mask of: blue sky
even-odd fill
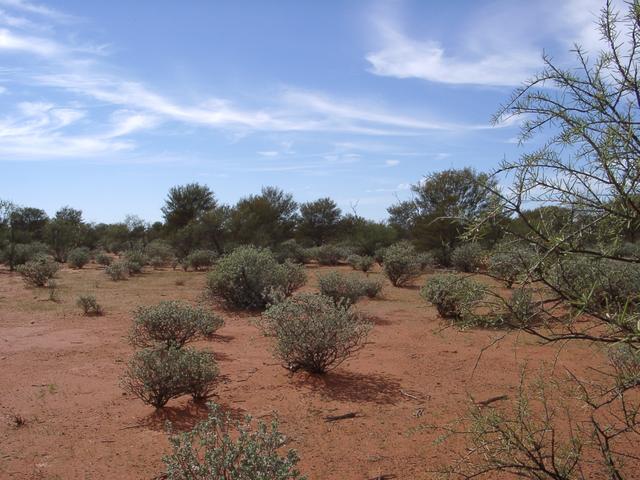
[[[574,41],[594,52],[599,39],[592,23],[603,2],[597,0],[407,1],[175,1],[163,0],[111,1],[59,0],[36,4],[26,0],[0,0],[0,198],[45,209],[50,215],[63,204],[82,209],[87,220],[113,222],[133,213],[151,221],[161,219],[160,209],[169,187],[195,181],[209,185],[221,202],[232,203],[266,185],[278,185],[302,202],[329,195],[345,210],[384,220],[387,206],[409,195],[408,186],[430,172],[467,165],[488,171],[504,157],[514,158],[527,148],[514,142],[519,128],[515,122],[491,126],[490,117],[516,86],[540,68],[543,48],[561,62],[569,59]]]

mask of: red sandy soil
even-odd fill
[[[357,307],[373,316],[375,324],[366,346],[358,355],[323,377],[311,377],[303,373],[291,374],[272,357],[270,343],[253,323],[255,316],[220,311],[226,322],[216,339],[195,345],[215,352],[223,376],[213,399],[234,415],[248,414],[267,420],[274,411],[280,419],[280,428],[301,457],[300,468],[311,479],[367,480],[384,474],[397,479],[433,479],[432,471],[450,461],[452,444],[437,445],[433,442],[441,435],[429,426],[449,423],[469,407],[470,396],[477,400],[516,393],[520,366],[526,361],[530,372],[555,361],[556,372],[568,367],[577,373],[602,362],[600,354],[578,342],[561,349],[537,344],[533,338],[514,332],[485,352],[474,372],[480,350],[503,332],[446,328],[434,309],[420,298],[418,287],[397,289],[386,283],[381,299],[361,301]],[[19,276],[0,269],[0,479],[150,479],[163,471],[162,456],[169,451],[164,422],[171,420],[178,429],[187,429],[207,414],[205,408],[192,403],[188,397],[173,400],[159,413],[119,387],[119,378],[132,351],[125,338],[131,323],[131,312],[136,306],[174,298],[196,302],[203,289],[206,273],[174,271],[150,271],[126,281],[112,282],[96,265],[79,270],[62,270],[59,275],[61,302],[48,301],[48,289],[27,289]],[[84,317],[75,303],[79,293],[94,293],[107,312],[103,317]],[[357,417],[327,424],[323,417],[357,411]],[[308,290],[315,288],[317,273],[329,269],[310,266]],[[15,414],[24,417],[26,424],[17,428],[14,423]]]

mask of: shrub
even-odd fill
[[[407,242],[399,242],[385,249],[383,260],[383,270],[386,275],[394,286],[401,287],[407,284],[419,276],[422,271],[421,263],[413,246]]]
[[[96,297],[90,294],[86,294],[78,297],[76,304],[82,309],[85,315],[92,315],[99,316],[103,314],[103,309],[101,305],[97,301]]]
[[[96,263],[103,266],[110,266],[113,260],[112,257],[105,252],[101,252],[96,255],[95,260],[96,258]]]
[[[534,301],[531,292],[526,289],[517,289],[505,303],[505,312],[499,316],[501,323],[517,328],[524,328],[528,326],[537,324],[540,320],[543,312],[541,307]]]
[[[450,318],[458,322],[468,323],[472,323],[476,320],[473,310],[484,297],[486,290],[484,286],[471,279],[450,274],[436,275],[429,279],[421,290],[421,296],[434,305],[437,309],[440,315],[445,318]]]
[[[217,253],[211,250],[195,250],[188,255],[184,260],[188,268],[192,268],[193,270],[197,271],[203,268],[207,269],[214,265],[218,255]]]
[[[207,277],[207,291],[210,296],[220,299],[232,307],[251,309],[262,309],[269,303],[271,297],[276,291],[287,297],[296,289],[303,285],[306,280],[306,275],[302,266],[289,263],[279,264],[269,250],[248,246],[238,248],[220,260],[216,268]]]
[[[142,249],[132,249],[125,251],[123,257],[129,274],[136,274],[141,273],[144,266],[149,264],[149,260],[148,258]]]
[[[31,242],[33,243],[21,244],[15,244],[13,247],[13,251],[9,246],[0,252],[0,263],[10,264],[13,259],[13,266],[21,265],[38,258],[47,255],[49,250],[46,244],[39,242]]]
[[[59,268],[57,263],[47,257],[42,256],[29,261],[22,265],[18,266],[18,271],[21,275],[26,285],[37,287],[44,287],[50,279],[54,277],[58,271]]]
[[[208,337],[214,334],[224,323],[223,319],[211,312],[201,307],[194,307],[186,303],[178,301],[163,301],[156,305],[138,307],[134,312],[134,322],[129,337],[131,344],[137,347],[155,347],[159,344],[166,346],[179,348],[199,337]]]
[[[582,255],[569,255],[554,263],[550,270],[549,281],[552,287],[563,294],[577,308],[585,308],[590,311],[604,313],[615,313],[624,310],[631,312],[636,310],[640,301],[640,265],[632,263],[603,259],[595,259]]]
[[[80,269],[88,263],[89,263],[91,257],[89,249],[85,247],[79,247],[71,250],[67,257],[67,262],[71,268]]]
[[[420,268],[422,272],[434,266],[436,262],[434,254],[430,252],[421,252],[416,255],[417,260],[420,265]]]
[[[303,264],[308,262],[310,257],[308,249],[306,249],[295,241],[292,239],[282,243],[274,249],[274,256],[279,263],[284,263],[286,260],[295,263]]]
[[[278,430],[278,421],[273,421],[270,427],[259,421],[255,431],[251,428],[251,417],[246,417],[244,423],[234,422],[228,414],[222,414],[218,405],[209,403],[210,412],[207,419],[197,424],[192,430],[170,436],[172,453],[162,458],[166,468],[166,480],[207,480],[211,479],[242,480],[262,479],[267,480],[305,480],[295,467],[299,460],[295,451],[289,450],[284,457],[277,452],[286,444],[286,439]]]
[[[174,252],[171,246],[162,240],[154,240],[147,245],[144,250],[145,256],[150,259],[150,263],[155,268],[159,268],[165,266],[170,265],[175,258]]]
[[[122,387],[128,392],[135,395],[146,403],[158,408],[162,407],[171,399],[186,394],[195,394],[199,396],[211,389],[217,377],[218,371],[216,364],[211,354],[207,352],[201,352],[187,348],[180,349],[173,347],[156,349],[144,349],[136,352],[130,361],[121,380]]]
[[[343,305],[338,305],[328,297],[316,294],[302,293],[268,308],[263,315],[263,326],[265,333],[275,338],[275,355],[284,362],[291,371],[302,369],[311,373],[323,373],[337,366],[364,346],[370,326],[361,320],[358,314]]]
[[[452,251],[451,256],[451,262],[454,268],[462,272],[476,272],[483,266],[484,258],[484,252],[481,246],[477,243],[467,243],[459,246]]]
[[[378,296],[382,290],[384,284],[382,280],[378,279],[372,279],[368,278],[366,279],[362,279],[361,281],[364,294],[369,298],[374,298]]]
[[[113,281],[125,280],[128,277],[129,271],[128,267],[126,263],[122,261],[117,261],[106,267],[105,273],[110,276]]]
[[[57,303],[58,302],[60,301],[59,290],[59,286],[58,284],[55,280],[51,279],[48,282],[47,286],[49,294],[49,300]]]
[[[374,258],[377,264],[381,266],[383,265],[384,258],[384,254],[386,250],[386,247],[381,247],[383,248],[379,248],[375,251]]]
[[[347,262],[351,265],[353,269],[362,271],[367,272],[372,268],[375,261],[373,257],[367,256],[351,255],[347,258]]]
[[[342,252],[340,248],[334,245],[328,244],[321,246],[317,248],[315,254],[319,264],[324,265],[328,265],[333,266],[338,265],[342,256]]]
[[[511,288],[515,282],[522,278],[533,265],[535,260],[534,253],[528,249],[524,248],[511,248],[506,250],[493,253],[489,258],[488,265],[488,270],[491,275],[505,282],[508,288]]]
[[[345,275],[336,271],[332,271],[318,277],[318,284],[321,294],[332,299],[337,304],[343,305],[347,307],[357,302],[365,293],[363,284],[357,275]]]

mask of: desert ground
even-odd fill
[[[211,304],[225,319],[225,325],[212,340],[198,342],[197,346],[215,352],[222,376],[212,399],[235,416],[249,415],[267,421],[275,414],[280,420],[280,429],[301,457],[300,470],[311,479],[434,479],[434,471],[451,460],[458,441],[436,443],[442,432],[434,430],[433,425],[446,425],[466,410],[470,403],[504,395],[514,398],[523,362],[531,372],[546,366],[562,373],[565,367],[584,375],[588,365],[598,364],[599,353],[577,341],[562,348],[540,345],[534,338],[513,331],[478,357],[482,349],[505,332],[473,329],[460,331],[445,324],[418,294],[427,274],[409,288],[393,288],[387,281],[381,299],[359,301],[357,308],[370,315],[374,326],[364,350],[321,378],[287,371],[273,358],[269,339],[264,337],[255,323],[259,315],[226,311]],[[148,269],[144,274],[119,282],[111,281],[97,265],[89,265],[80,270],[63,269],[58,275],[60,301],[50,301],[47,289],[26,288],[19,274],[0,269],[0,479],[162,479],[162,456],[169,452],[165,423],[170,420],[176,429],[187,429],[206,415],[206,408],[184,397],[172,401],[159,412],[121,389],[118,381],[133,350],[126,338],[135,306],[173,299],[195,302],[201,299],[206,273]],[[80,293],[93,293],[106,310],[102,317],[85,317],[75,303]],[[350,272],[350,267],[321,267],[307,266],[309,281],[303,290],[315,290],[316,274],[335,268]],[[356,417],[327,423],[325,416],[356,412]],[[26,421],[23,426],[16,426],[17,415]]]

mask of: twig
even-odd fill
[[[409,393],[404,391],[405,390],[400,390],[400,394],[407,397],[411,398],[418,401],[423,401],[425,400]]]
[[[491,398],[481,401],[477,402],[473,402],[477,405],[480,406],[487,406],[495,402],[509,399],[508,395],[501,395],[499,396],[491,397]]]
[[[331,422],[345,419],[356,418],[357,416],[357,412],[350,412],[345,414],[333,416],[326,416],[325,418],[325,422]]]

